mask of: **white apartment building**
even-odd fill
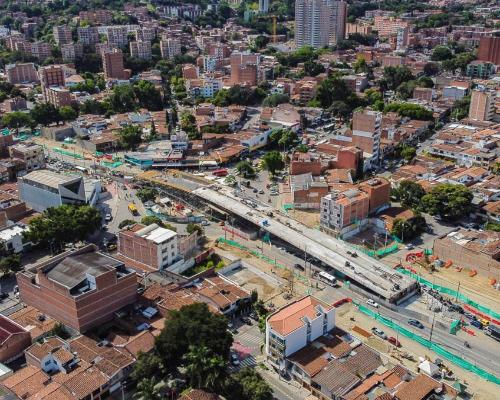
[[[128,43],[128,30],[127,26],[109,26],[107,29],[107,35],[108,43],[114,46],[121,48],[125,47]]]
[[[296,0],[295,5],[295,43],[297,47],[310,46],[317,48],[327,46],[332,43],[334,44],[345,36],[346,17],[347,7],[345,2],[333,0]]]
[[[270,315],[266,321],[266,354],[270,362],[274,364],[281,370],[285,368],[285,358],[300,350],[321,336],[325,335],[335,327],[335,308],[327,304],[312,296],[307,296],[284,307]]]
[[[151,46],[151,42],[147,41],[133,41],[131,42],[130,43],[130,53],[131,57],[132,57],[145,60],[150,60],[152,56]]]
[[[181,54],[181,44],[179,39],[175,38],[163,38],[160,42],[160,49],[162,58],[167,59],[171,59],[173,58],[177,55]]]
[[[97,27],[87,26],[89,27],[78,27],[77,29],[78,41],[79,42],[84,45],[94,45],[99,42],[99,33]]]

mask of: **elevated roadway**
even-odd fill
[[[269,211],[276,212],[273,208],[261,204],[255,208],[226,188],[219,188],[213,186],[199,188],[191,192],[200,198],[244,219],[297,248],[302,250],[344,275],[351,281],[376,294],[379,298],[394,303],[399,303],[415,293],[417,286],[415,280],[397,272],[384,264],[362,253],[358,253],[358,257],[353,257],[346,252],[351,249],[343,242],[317,230],[311,229],[283,215],[270,217],[266,215]]]

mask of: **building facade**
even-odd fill
[[[15,64],[8,64],[5,68],[7,79],[8,82],[12,84],[35,83],[39,81],[38,73],[35,67],[34,63],[17,63]]]
[[[381,129],[382,113],[370,110],[356,111],[353,116],[352,143],[355,146],[361,149],[366,153],[371,154],[373,160],[378,160],[380,153],[380,143]]]
[[[482,37],[480,39],[477,59],[481,61],[488,61],[496,65],[500,65],[500,37],[492,36],[488,36]]]
[[[495,112],[495,99],[496,93],[492,91],[484,90],[473,90],[471,96],[471,101],[469,111],[469,118],[474,120],[481,121],[488,121],[492,120]]]
[[[151,42],[147,41],[133,41],[131,42],[130,43],[130,53],[131,57],[132,57],[145,60],[150,60],[152,56],[151,49]]]

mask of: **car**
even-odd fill
[[[474,314],[467,312],[465,312],[464,315],[467,319],[472,320],[476,320],[476,316]]]
[[[294,263],[294,268],[299,270],[301,271],[305,271],[305,269],[303,265],[296,263],[295,265]]]
[[[239,357],[237,354],[233,353],[231,353],[231,361],[232,365],[237,366],[241,365],[240,364]]]
[[[379,308],[379,304],[373,300],[371,299],[369,299],[365,302],[369,305],[375,308]]]
[[[378,328],[374,327],[373,326],[371,330],[373,334],[385,340],[387,339],[387,334],[386,336],[385,332]]]
[[[252,325],[252,323],[250,319],[251,318],[246,317],[242,317],[240,318],[242,322],[248,325]]]
[[[455,312],[457,312],[461,314],[464,314],[464,311],[462,307],[456,304],[450,304],[452,305],[448,306],[448,311]]]
[[[255,321],[258,321],[259,319],[258,314],[256,312],[252,312],[249,314],[249,318],[250,318]]]
[[[470,325],[471,325],[479,329],[482,329],[483,327],[483,326],[480,321],[476,320],[478,319],[474,319],[470,321]]]
[[[409,319],[408,322],[408,324],[418,328],[421,329],[425,328],[424,327],[424,325],[419,321],[415,319]]]
[[[8,293],[6,293],[2,292],[1,294],[0,292],[0,300],[1,300],[5,299],[9,297]]]
[[[490,325],[490,321],[486,319],[483,318],[478,321],[483,325],[483,327],[489,326]]]
[[[352,299],[348,298],[343,298],[333,303],[333,307],[337,308],[338,307],[346,303],[352,302]]]
[[[415,247],[411,244],[409,244],[405,246],[405,249],[408,250],[413,250],[414,248]]]
[[[401,343],[395,338],[391,336],[387,338],[387,341],[397,347],[401,347]]]
[[[271,191],[270,194],[271,196],[275,196],[279,195],[279,193],[275,191]]]
[[[253,193],[258,193],[258,189],[254,188],[253,191]]]
[[[261,191],[260,189],[258,193],[262,195],[263,193],[264,195],[264,190],[261,189]]]
[[[108,213],[105,215],[105,221],[108,222],[112,220],[112,215]]]
[[[202,226],[208,226],[210,224],[209,221],[205,220],[202,220],[201,223]]]

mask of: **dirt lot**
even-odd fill
[[[363,231],[348,239],[347,242],[360,246],[362,246],[370,250],[377,250],[394,244],[394,242],[390,235],[385,236],[385,235],[379,233],[372,229],[367,229]]]
[[[417,373],[418,358],[428,356],[432,361],[438,357],[435,353],[415,342],[399,334],[398,340],[401,342],[402,346],[399,350],[395,350],[394,347],[377,337],[372,336],[363,340],[367,345],[384,354],[390,357],[393,362],[401,364],[413,372]],[[477,400],[490,400],[498,398],[498,386],[493,383],[486,381],[467,371],[461,369],[453,364],[444,362],[453,372],[458,379],[468,387],[467,392],[473,394],[470,398]],[[352,327],[357,326],[368,331],[374,326],[381,328],[387,335],[397,337],[396,333],[389,328],[378,323],[360,312],[351,304],[346,304],[337,309],[336,315],[336,324],[341,328],[348,331],[352,331]],[[447,380],[445,382],[452,385],[455,381]],[[363,339],[361,335],[356,335],[358,338]],[[350,320],[354,317],[354,321]]]
[[[289,210],[288,215],[297,221],[302,223],[307,226],[311,228],[315,228],[319,226],[320,222],[320,215],[318,210],[304,210],[292,209],[294,210]]]

